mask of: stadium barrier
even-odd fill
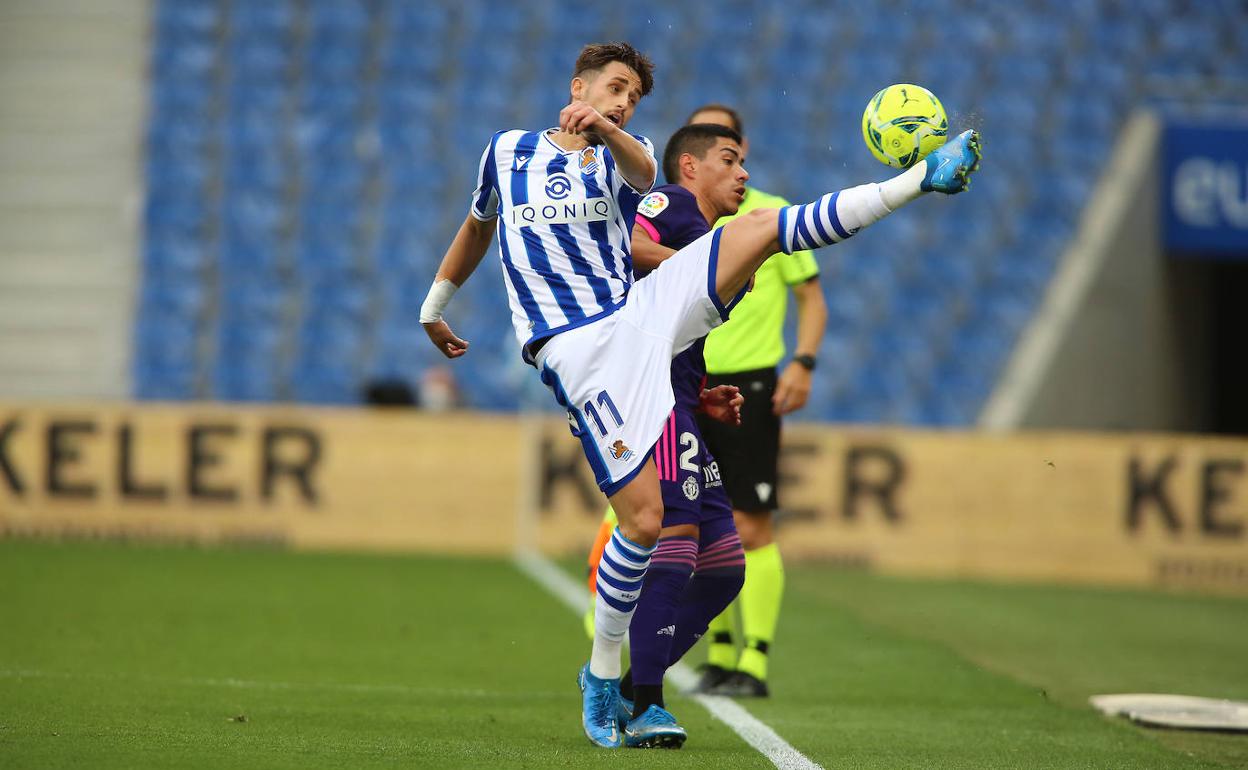
[[[576,442],[558,417],[523,418],[474,414],[430,415],[407,411],[245,407],[120,405],[51,406],[0,404],[0,532],[12,536],[61,536],[269,543],[293,547],[508,554],[519,544],[536,544],[555,555],[585,550],[605,506]],[[1248,591],[1248,440],[1153,434],[1026,433],[1002,434],[792,425],[786,428],[781,462],[779,539],[790,559],[820,559],[892,573]]]
[[[514,541],[515,490],[520,486],[519,431],[516,419],[475,415],[435,416],[403,411],[146,405],[112,406],[0,407],[0,528],[10,534],[265,543],[304,548],[418,550],[492,554],[508,552]]]

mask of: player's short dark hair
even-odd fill
[[[688,153],[700,159],[714,146],[718,138],[727,138],[740,145],[742,141],[740,134],[731,128],[717,124],[707,124],[703,123],[686,125],[676,131],[667,142],[663,157],[663,170],[667,184],[677,184],[679,180],[679,159],[683,153]]]
[[[733,129],[742,136],[745,135],[743,123],[739,114],[734,108],[720,103],[710,103],[697,108],[691,112],[685,124],[691,124],[694,117],[703,112],[708,111],[712,111],[721,112],[729,116]]]
[[[642,96],[646,96],[652,90],[654,64],[648,57],[627,43],[621,42],[610,42],[612,43],[589,44],[582,49],[575,63],[574,77],[580,77],[584,73],[590,71],[599,71],[611,62],[618,61],[634,70],[640,78]]]

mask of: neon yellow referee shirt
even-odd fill
[[[778,253],[768,258],[757,272],[754,287],[732,311],[730,319],[710,333],[705,343],[705,356],[708,373],[725,374],[775,367],[786,354],[783,332],[789,287],[805,282],[818,274],[818,268],[811,251],[799,251],[789,255]],[[737,214],[719,219],[715,226],[721,226],[736,217],[758,208],[778,208],[790,205],[788,200],[747,187],[744,200]]]

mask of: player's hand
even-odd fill
[[[584,101],[574,101],[561,110],[559,126],[561,130],[574,135],[585,133],[599,139],[617,128],[616,124],[606,118],[593,107]]]
[[[811,388],[812,372],[796,362],[790,362],[783,371],[777,381],[777,385],[772,398],[773,412],[778,416],[782,416],[800,409],[806,404]]]
[[[731,425],[739,426],[741,422],[740,411],[745,399],[736,386],[728,385],[719,385],[714,388],[702,390],[700,399],[702,410],[713,419]]]
[[[429,338],[442,354],[448,358],[454,359],[467,353],[469,342],[456,336],[444,320],[439,320],[434,322],[422,324]]]

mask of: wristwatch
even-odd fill
[[[805,354],[795,355],[792,360],[809,371],[813,371],[816,367],[816,359],[813,355]]]

